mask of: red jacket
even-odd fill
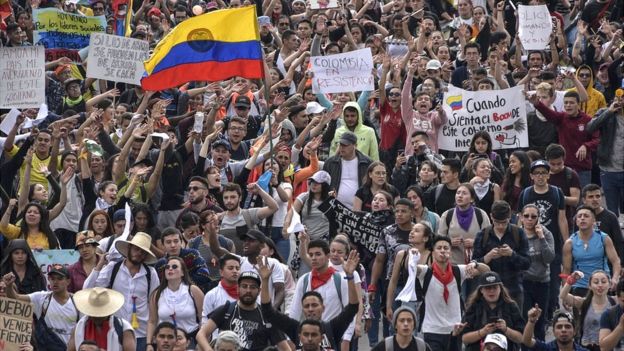
[[[599,142],[599,131],[590,134],[586,132],[586,125],[591,120],[590,116],[581,111],[576,117],[571,117],[565,112],[557,112],[552,110],[540,102],[534,107],[541,112],[546,119],[554,124],[557,129],[559,142],[564,148],[566,152],[565,164],[576,171],[586,171],[592,169],[591,153],[596,152]],[[576,151],[584,144],[588,150],[586,158],[582,161],[576,158]]]

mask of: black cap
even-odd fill
[[[69,278],[70,275],[68,270],[67,269],[64,265],[56,264],[54,265],[53,265],[48,273],[48,275],[52,274],[56,274],[61,276],[65,278]]]
[[[342,145],[352,145],[357,144],[357,137],[354,133],[350,132],[344,132],[341,136],[339,140],[339,143]]]
[[[245,279],[250,279],[256,281],[259,286],[261,285],[261,281],[260,277],[256,272],[252,271],[247,271],[245,272],[244,272],[239,275],[238,281],[239,285],[241,281]]]
[[[532,172],[537,168],[542,167],[549,171],[550,171],[550,166],[548,162],[544,160],[537,160],[533,162],[532,162],[530,167],[530,171]]]
[[[144,165],[145,167],[149,167],[153,166],[153,162],[148,158],[146,157],[142,159],[134,162],[132,166],[133,167],[139,166],[140,165]]]
[[[482,288],[483,287],[491,286],[499,284],[502,284],[502,281],[500,277],[496,272],[491,271],[482,274],[479,276],[479,280],[478,289]]]
[[[81,84],[82,80],[77,78],[69,78],[63,82],[65,89],[67,89],[67,86],[72,83],[76,83]]]
[[[256,240],[263,243],[265,242],[265,237],[264,233],[263,233],[258,230],[254,229],[251,229],[247,231],[240,234],[239,236],[241,240],[244,240],[248,238],[254,240]]]
[[[250,98],[244,95],[240,95],[236,98],[235,103],[235,107],[242,107],[249,108],[251,107],[251,103]]]
[[[226,148],[227,151],[231,151],[231,146],[229,142],[225,139],[221,138],[212,143],[211,147],[213,148],[211,149],[216,149],[216,148],[221,146]]]

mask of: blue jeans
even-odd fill
[[[143,338],[136,338],[136,351],[146,351],[147,343],[147,338],[145,337],[141,337]]]
[[[603,191],[605,195],[607,208],[611,211],[617,216],[619,216],[620,212],[624,212],[624,209],[620,208],[622,201],[624,198],[624,172],[607,172],[601,170],[600,175]]]
[[[282,234],[282,227],[273,227],[271,230],[271,238],[275,244],[279,254],[285,262],[288,260],[290,252],[290,240],[284,238]]]
[[[543,311],[548,312],[549,282],[538,282],[525,280],[523,282],[524,296],[523,318],[527,319],[528,310],[532,308],[536,303]],[[543,312],[535,325],[534,335],[537,340],[545,340],[546,321],[545,317]]]
[[[383,286],[384,285],[378,282],[378,290],[375,294],[374,300],[370,301],[370,305],[372,317],[371,326],[367,334],[368,334],[369,345],[372,349],[379,341],[379,327],[381,308],[381,297]],[[371,274],[367,274],[366,276],[368,284],[370,285]]]
[[[581,171],[577,171],[578,177],[579,175],[579,180],[581,189],[586,185],[590,184],[591,182],[591,170],[585,170]]]

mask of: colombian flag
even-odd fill
[[[10,0],[0,0],[0,20],[4,21],[3,20],[8,17],[12,14],[12,9]]]
[[[454,96],[449,96],[446,101],[453,111],[462,109],[462,96],[460,95],[456,95]]]
[[[257,24],[256,11],[254,5],[240,8],[215,11],[188,19],[176,26],[156,47],[153,54],[144,64],[147,76],[142,79],[141,84],[145,90],[157,91],[181,85],[190,81],[217,81],[239,76],[252,79],[263,77],[263,65],[262,52]]]

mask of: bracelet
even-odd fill
[[[349,275],[345,275],[344,279],[347,280],[352,280],[354,279],[354,275],[350,275],[349,277]]]

